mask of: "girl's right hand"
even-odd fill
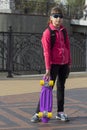
[[[48,79],[46,80],[50,79],[50,70],[46,70],[45,76],[44,74],[45,79]]]

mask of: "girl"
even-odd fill
[[[48,79],[50,77],[54,82],[54,84],[57,78],[57,112],[56,119],[63,120],[61,121],[66,121],[68,120],[68,116],[64,113],[64,93],[65,83],[67,75],[67,73],[70,67],[71,63],[70,48],[70,44],[68,36],[67,31],[66,32],[66,40],[64,40],[63,30],[67,30],[65,28],[62,24],[63,22],[63,15],[61,9],[58,7],[53,7],[51,10],[50,17],[48,25],[49,25],[50,29],[55,31],[56,38],[55,39],[55,43],[52,49],[51,46],[51,38],[49,29],[47,28],[44,32],[41,40],[42,42],[44,57],[45,62],[46,72],[44,76]],[[38,116],[39,109],[39,105],[40,105],[38,102],[38,107],[37,107],[35,115],[31,118],[31,122],[39,122],[40,120]]]

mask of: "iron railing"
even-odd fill
[[[8,72],[8,77],[12,77],[12,74],[40,74],[45,72],[45,69],[43,56],[41,44],[41,35],[43,34],[37,33],[29,33],[13,32],[12,28],[10,27],[8,31],[9,32],[0,32],[0,71],[4,71]],[[85,50],[86,42],[86,37],[85,35],[76,33],[71,36],[70,35],[71,48],[72,62],[72,66],[71,71],[85,71],[86,69],[86,48]],[[77,38],[81,37],[80,38],[80,39]]]

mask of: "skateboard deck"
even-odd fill
[[[52,91],[53,81],[51,80],[44,80],[46,79],[42,80],[41,79],[40,83],[42,87],[40,95],[40,108],[39,117],[41,117],[42,122],[47,123],[52,116],[52,112],[53,100],[53,95]]]

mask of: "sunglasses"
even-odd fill
[[[61,14],[52,14],[51,16],[55,18],[59,18],[57,17],[62,18],[63,18],[63,15]]]

